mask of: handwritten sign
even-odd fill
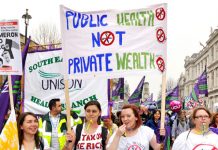
[[[78,12],[60,5],[61,26],[62,38],[63,39],[62,44],[64,50],[65,72],[71,78],[81,76],[87,77],[92,76],[106,76],[108,77],[123,76],[127,74],[150,73],[163,73],[165,70],[166,58],[167,46],[167,13],[166,4],[159,4],[144,9],[132,10],[126,10],[120,11],[116,10],[89,12]],[[157,59],[161,60],[161,64]]]

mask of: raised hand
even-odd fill
[[[122,125],[118,128],[118,129],[116,133],[116,135],[120,137],[120,136],[124,135],[125,137],[126,125],[124,124]]]

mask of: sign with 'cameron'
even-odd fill
[[[62,40],[62,46],[64,51],[65,73],[71,77],[105,76],[111,77],[122,76],[129,74],[150,73],[163,73],[166,69],[167,33],[167,4],[158,4],[144,9],[132,10],[114,10],[90,12],[78,12],[62,6],[60,6]]]
[[[22,60],[20,46],[20,39],[19,24],[18,20],[2,20],[4,21],[0,21],[0,75],[22,75]]]

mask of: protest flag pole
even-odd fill
[[[108,83],[110,84],[109,87],[108,96],[109,94],[108,98],[109,96],[109,101],[108,105],[109,109],[109,114],[108,114],[110,119],[111,119],[112,107],[110,104],[112,103],[112,92],[110,91],[113,91],[113,80],[111,79],[110,78]]]
[[[11,75],[8,75],[8,83],[9,95],[11,111],[10,115],[5,124],[4,127],[1,132],[0,137],[0,149],[5,149],[7,147],[9,149],[13,149],[18,150],[19,148],[18,131],[16,118],[14,106],[13,92],[12,89],[12,80]]]
[[[68,89],[69,86],[68,79],[65,75],[64,84],[65,82],[65,93],[66,107],[67,122],[67,130],[70,131],[71,129],[71,122],[70,111],[70,107],[69,92],[69,87]]]
[[[14,102],[13,99],[14,101],[13,97],[12,86],[12,80],[11,75],[8,75],[8,82],[9,90],[10,104],[11,110],[14,109]]]
[[[162,75],[162,93],[161,108],[161,118],[160,129],[166,129],[164,128],[165,118],[165,111],[166,97],[166,71],[164,71]],[[164,141],[162,144],[161,142],[161,149],[163,149],[164,145]]]
[[[166,98],[166,72],[164,72],[162,76],[162,93],[161,108],[161,124],[160,125],[161,129],[164,129],[165,117],[165,108],[166,100],[165,102]]]

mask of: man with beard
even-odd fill
[[[67,141],[66,142],[66,138],[65,134],[67,130],[67,119],[66,115],[61,113],[62,109],[61,107],[61,103],[59,98],[54,98],[56,99],[51,99],[49,102],[49,107],[50,111],[39,119],[39,134],[43,139],[47,141],[52,150],[59,150],[63,149],[64,146]],[[81,124],[82,122],[82,120],[78,117],[77,119],[73,119],[71,116],[71,127],[75,126],[73,125]]]

